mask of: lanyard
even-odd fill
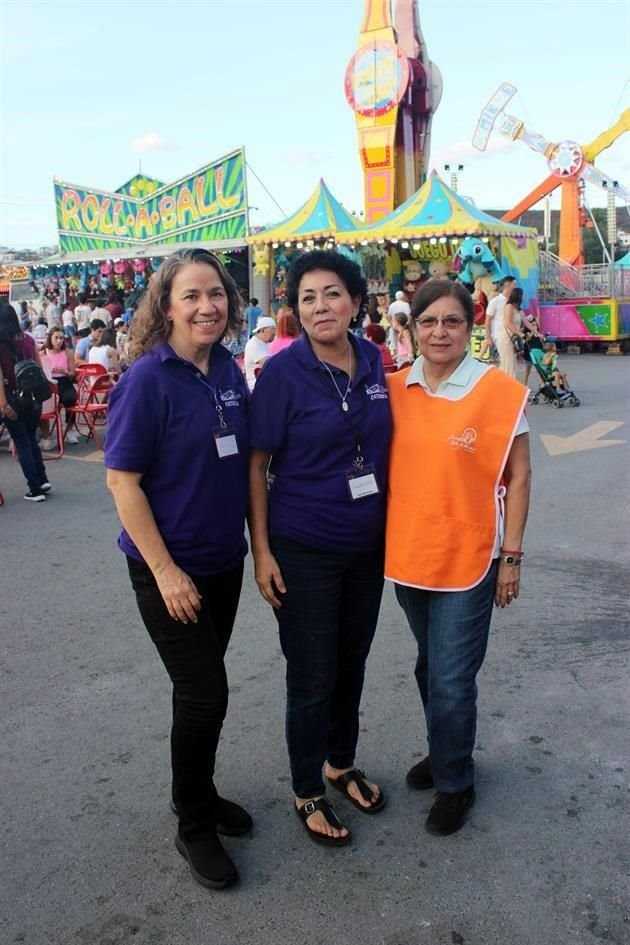
[[[342,410],[343,419],[348,423],[352,436],[356,455],[353,464],[357,469],[361,469],[364,464],[364,458],[362,454],[361,442],[363,438],[367,409],[367,394],[364,389],[361,389],[360,396],[361,405],[359,422],[358,427],[354,424],[351,411]],[[330,385],[326,381],[322,367],[318,366],[317,372],[327,394],[337,403],[338,399]],[[334,389],[338,395],[339,390],[329,367],[327,372],[334,385]]]
[[[201,374],[197,373],[195,369],[194,377],[208,390],[211,392],[214,400],[215,409],[220,427],[222,430],[227,429],[227,425],[225,422],[223,414],[223,409],[219,401],[218,394],[220,393],[220,389],[213,386],[206,380],[205,380]]]

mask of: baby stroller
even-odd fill
[[[541,397],[544,403],[550,403],[555,408],[560,408],[566,405],[578,407],[581,401],[572,390],[563,388],[556,388],[553,383],[553,374],[542,362],[544,352],[537,349],[530,349],[530,357],[541,382],[539,389],[531,398],[531,404],[539,404]]]

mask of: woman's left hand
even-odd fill
[[[507,606],[518,597],[520,586],[520,566],[510,565],[506,563],[502,558],[499,562],[495,592],[495,606],[503,608]]]

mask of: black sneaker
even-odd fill
[[[31,490],[24,495],[24,499],[31,502],[42,502],[46,500],[46,495],[41,490]]]
[[[222,846],[220,841],[215,833],[208,833],[201,837],[194,839],[186,839],[178,832],[175,841],[176,848],[187,861],[193,878],[201,885],[207,888],[224,888],[234,883],[238,878],[238,873],[234,864]]]
[[[40,486],[40,492],[42,492],[46,494],[49,493],[52,489],[52,484],[48,481],[44,481]]]
[[[429,814],[425,825],[428,833],[436,835],[449,835],[460,829],[464,824],[468,810],[473,806],[475,799],[474,786],[471,786],[463,792],[453,793],[447,793],[439,792]]]
[[[434,784],[430,766],[430,760],[428,755],[409,770],[406,776],[406,780],[408,785],[416,790],[423,790],[432,788]]]
[[[230,801],[217,795],[215,807],[217,821],[216,828],[218,833],[222,835],[231,836],[241,836],[249,832],[253,826],[253,820],[247,811],[242,807],[234,802]],[[172,812],[177,815],[178,811],[177,807],[173,798],[171,798],[170,805]]]

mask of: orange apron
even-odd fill
[[[394,426],[390,457],[387,513],[385,575],[387,579],[413,587],[444,591],[463,591],[474,587],[482,581],[491,566],[499,522],[503,473],[518,423],[527,402],[527,388],[495,368],[490,368],[464,397],[456,401],[430,395],[419,383],[406,387],[407,370],[387,377]]]

